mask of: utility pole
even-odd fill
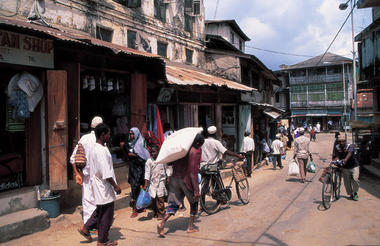
[[[342,65],[343,67],[343,84],[344,106],[344,110],[343,115],[344,123],[343,121],[345,135],[346,143],[347,141],[347,126],[346,109],[346,93],[345,72],[345,66],[344,61]]]

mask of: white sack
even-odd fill
[[[288,175],[291,176],[295,176],[299,175],[299,167],[297,163],[294,159],[291,159],[289,163],[288,170]]]
[[[196,135],[202,132],[202,128],[189,127],[185,128],[176,131],[167,138],[163,143],[161,147],[160,151],[156,160],[157,163],[161,163],[163,164],[172,162],[180,159],[186,156],[191,147]]]

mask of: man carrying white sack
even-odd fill
[[[231,151],[225,148],[220,141],[216,139],[216,135],[217,129],[215,126],[211,126],[207,129],[208,133],[208,137],[209,138],[205,139],[205,142],[202,147],[202,161],[201,165],[204,164],[202,165],[209,163],[215,163],[221,160],[224,154],[226,154],[237,157],[238,158],[243,160],[244,156]]]
[[[92,189],[90,183],[90,174],[89,165],[86,164],[81,173],[79,171],[76,166],[76,156],[79,144],[83,145],[84,153],[87,161],[88,159],[88,155],[89,151],[93,146],[96,142],[96,138],[94,130],[98,124],[103,123],[103,119],[99,116],[95,116],[91,122],[91,132],[82,136],[75,148],[70,158],[70,163],[72,163],[75,175],[75,179],[77,184],[82,185],[82,199],[83,219],[84,225],[95,210],[96,208]],[[96,229],[96,224],[94,224],[92,229]]]

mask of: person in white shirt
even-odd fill
[[[207,138],[202,146],[202,161],[201,165],[203,165],[207,163],[215,163],[221,160],[224,154],[226,154],[237,157],[237,158],[242,159],[245,157],[241,155],[233,152],[225,148],[220,141],[216,139],[216,134],[217,128],[214,126],[210,126],[207,131],[208,131],[208,138]]]
[[[246,170],[248,178],[249,177],[251,177],[252,171],[252,155],[255,150],[255,145],[254,141],[252,137],[250,137],[250,132],[248,131],[246,131],[244,135],[242,152],[243,152],[247,160],[247,165]]]
[[[169,183],[170,178],[171,174],[171,169],[169,169],[167,164],[156,163],[155,160],[157,158],[159,151],[158,146],[153,145],[151,148],[150,155],[151,153],[151,158],[148,159],[145,164],[145,178],[144,191],[149,187],[149,193],[152,198],[152,202],[154,214],[153,218],[154,217],[158,219],[158,220],[162,220],[165,214],[165,206],[164,199],[167,195],[167,191],[166,187]]]
[[[70,162],[73,166],[74,173],[75,175],[75,179],[77,184],[82,185],[82,198],[83,220],[83,224],[85,224],[95,210],[96,208],[90,183],[90,168],[87,162],[85,166],[81,171],[77,169],[75,161],[76,153],[77,155],[78,146],[77,144],[70,158]],[[91,128],[92,128],[91,132],[82,136],[78,143],[82,145],[85,153],[86,160],[88,160],[88,154],[90,150],[96,142],[96,138],[95,133],[93,129],[99,124],[103,123],[103,119],[99,116],[95,116],[91,122]],[[89,228],[91,229],[96,229],[96,223]]]
[[[315,131],[319,133],[321,129],[320,130],[321,126],[319,122],[318,121],[316,125],[317,131]]]
[[[100,124],[95,128],[96,142],[88,153],[88,165],[90,165],[90,181],[93,192],[96,209],[82,229],[78,230],[81,235],[82,235],[90,241],[92,240],[91,236],[88,230],[89,229],[88,225],[94,222],[91,221],[97,221],[98,227],[98,246],[103,245],[117,245],[117,241],[109,242],[108,238],[109,230],[113,222],[114,210],[114,202],[116,198],[115,192],[120,195],[121,190],[116,181],[111,154],[105,144],[110,140],[110,128],[104,124]]]
[[[273,163],[273,168],[276,169],[276,163],[278,163],[278,167],[279,166],[281,170],[283,167],[281,160],[281,155],[283,155],[284,151],[284,145],[282,141],[280,140],[282,135],[279,132],[276,136],[276,140],[273,141],[271,147],[273,151],[272,155]]]

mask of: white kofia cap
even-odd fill
[[[207,130],[209,134],[215,134],[217,130],[218,129],[214,126],[210,126]]]
[[[103,119],[101,117],[97,116],[96,116],[92,119],[91,124],[91,128],[94,128],[98,125],[102,123],[103,123]]]

